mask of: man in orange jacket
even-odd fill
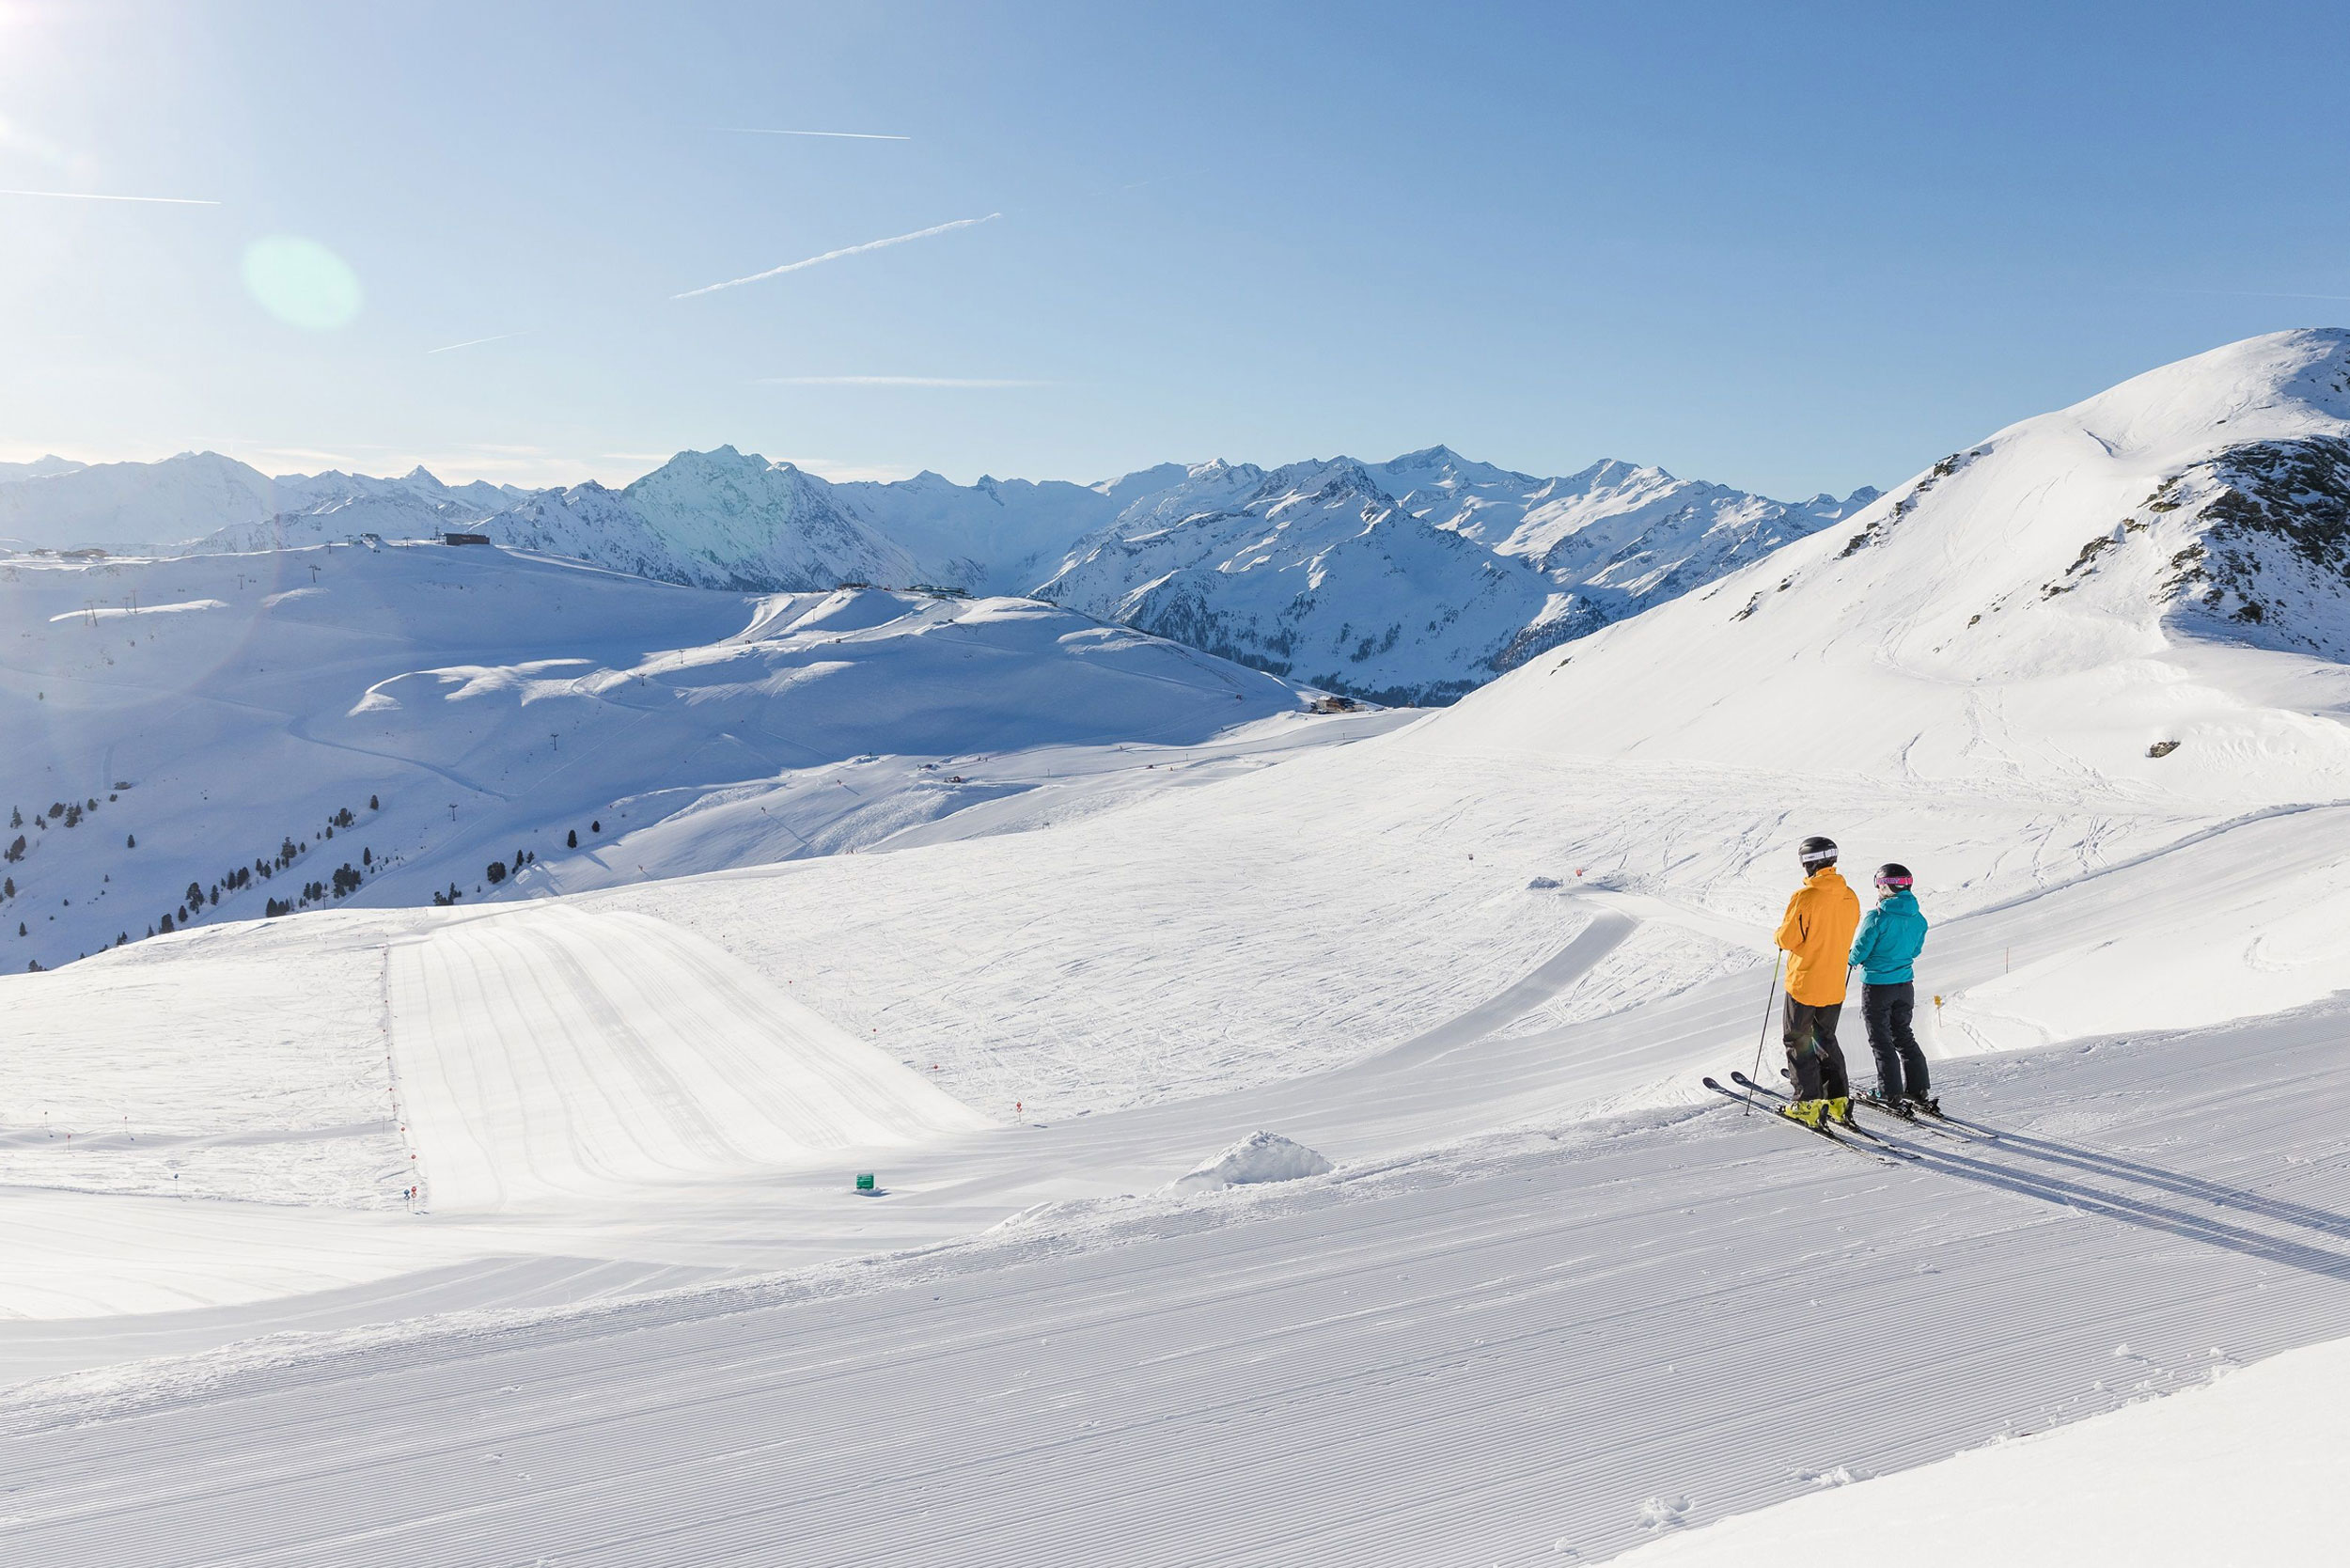
[[[1784,1113],[1816,1128],[1826,1118],[1851,1124],[1849,1083],[1836,1031],[1847,987],[1849,949],[1860,917],[1857,897],[1836,870],[1837,845],[1824,837],[1804,839],[1799,853],[1807,881],[1791,896],[1775,941],[1788,954],[1783,1037],[1795,1099]]]

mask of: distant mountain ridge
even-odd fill
[[[1539,652],[1698,587],[1860,509],[1876,492],[1788,503],[1616,461],[1547,479],[1470,461],[1439,445],[1377,464],[1341,456],[1267,469],[1246,463],[1163,464],[1097,484],[983,478],[966,487],[927,471],[907,480],[836,482],[729,447],[682,453],[625,487],[589,483],[535,491],[481,482],[449,486],[421,467],[395,479],[333,472],[272,478],[219,453],[186,453],[159,463],[76,465],[55,458],[0,470],[0,545],[53,549],[86,545],[181,554],[254,551],[336,542],[369,532],[389,538],[480,531],[500,544],[682,585],[745,591],[804,591],[853,581],[1036,596],[1340,692],[1387,702],[1448,702]]]
[[[339,541],[366,532],[409,538],[480,522],[532,493],[520,488],[479,482],[449,487],[421,466],[396,479],[334,472],[273,477],[216,452],[182,453],[158,462],[82,464],[49,456],[31,463],[0,465],[0,547],[54,549],[93,546],[114,549],[241,552]]]

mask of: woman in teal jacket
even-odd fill
[[[1934,1109],[1925,1060],[1912,1030],[1915,1001],[1913,964],[1921,949],[1928,927],[1912,892],[1913,878],[1906,867],[1891,863],[1880,867],[1874,878],[1880,902],[1864,917],[1851,946],[1849,963],[1864,970],[1863,1011],[1868,1038],[1877,1067],[1880,1101],[1909,1115],[1905,1099]]]

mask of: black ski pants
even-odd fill
[[[1835,1035],[1842,1003],[1812,1006],[1787,996],[1784,1013],[1784,1043],[1797,1100],[1847,1097],[1850,1091],[1845,1061]]]
[[[1868,1038],[1875,1060],[1881,1097],[1897,1104],[1904,1094],[1922,1099],[1931,1095],[1926,1061],[1912,1030],[1916,994],[1912,981],[1888,984],[1864,984],[1863,1010]]]

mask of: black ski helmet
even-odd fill
[[[1874,883],[1879,888],[1897,891],[1909,889],[1913,885],[1913,875],[1907,868],[1898,863],[1887,863],[1879,867],[1874,876]]]
[[[1834,841],[1825,837],[1813,836],[1805,839],[1799,847],[1799,861],[1807,871],[1812,871],[1835,865],[1840,851]]]

